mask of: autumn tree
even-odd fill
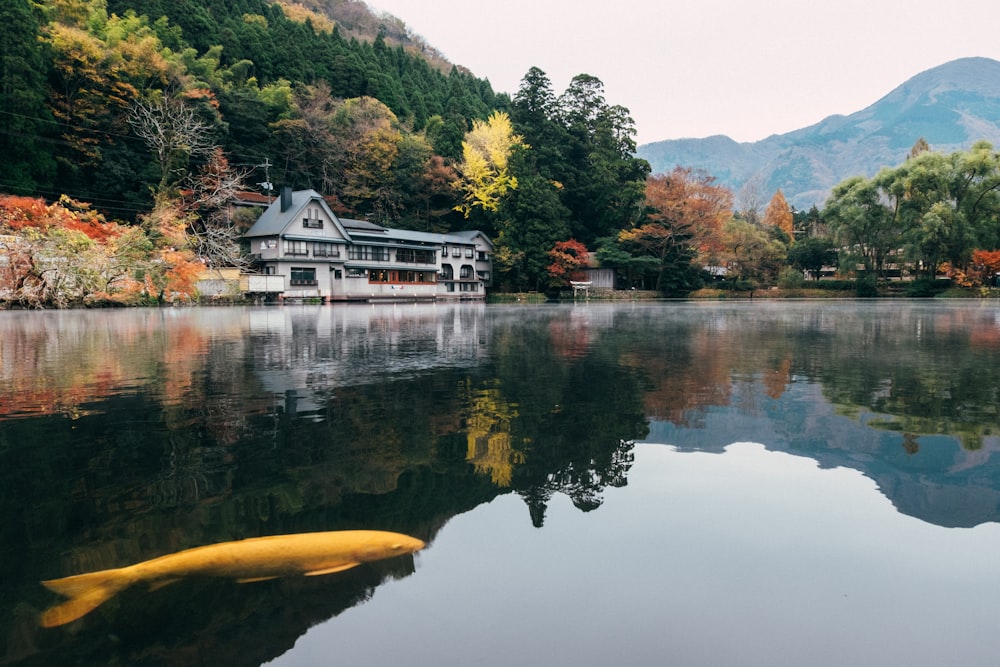
[[[463,195],[462,201],[456,208],[468,218],[471,212],[477,208],[483,211],[496,212],[507,192],[517,188],[517,179],[510,171],[508,162],[513,149],[524,146],[522,137],[515,133],[509,117],[505,112],[496,111],[485,121],[474,121],[472,129],[467,133],[462,144],[463,160],[458,167],[460,177],[459,188]]]
[[[741,219],[734,218],[726,222],[722,231],[722,251],[721,256],[730,276],[736,280],[747,281],[754,285],[772,284],[786,260],[786,249],[784,244],[770,236],[761,226]]]
[[[346,205],[362,214],[369,214],[374,221],[391,225],[399,216],[401,204],[393,179],[393,168],[398,158],[403,136],[398,119],[388,106],[375,98],[367,96],[345,100],[337,106],[330,120],[334,152],[331,160],[335,166],[330,192],[337,194]]]
[[[145,265],[149,243],[140,229],[108,222],[88,204],[75,201],[65,196],[53,204],[47,204],[41,199],[5,196],[0,198],[0,234],[8,235],[5,261],[0,272],[0,284],[7,300],[34,307],[78,305],[106,300],[127,301],[140,290],[134,276]]]
[[[234,214],[233,204],[238,193],[245,189],[246,170],[232,167],[221,148],[217,147],[207,161],[190,181],[189,195],[185,203],[193,215],[187,228],[188,242],[192,250],[208,268],[249,267],[249,259],[242,254],[240,244],[242,235],[246,230]]]
[[[779,230],[787,237],[789,243],[794,242],[794,215],[785,198],[781,190],[779,188],[773,196],[765,210],[763,220],[763,224]]]
[[[628,255],[655,259],[655,264],[647,260],[646,267],[655,266],[656,275],[655,288],[665,294],[676,295],[685,293],[696,287],[701,265],[713,263],[721,247],[720,235],[724,222],[731,217],[732,195],[728,189],[715,183],[715,178],[703,171],[677,167],[670,173],[649,177],[646,184],[646,219],[643,224],[620,232],[617,238],[618,249]],[[613,261],[613,257],[605,254],[604,259]]]
[[[554,287],[565,287],[573,280],[582,280],[584,276],[582,269],[586,268],[589,263],[590,255],[586,248],[576,240],[571,240],[558,242],[548,253],[552,261],[547,270],[550,278],[550,284]]]

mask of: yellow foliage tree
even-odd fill
[[[517,179],[509,171],[509,157],[516,148],[528,148],[521,136],[514,133],[510,117],[504,112],[496,111],[485,121],[474,120],[472,129],[466,134],[463,143],[463,160],[458,169],[460,176],[458,187],[463,192],[463,202],[454,208],[467,216],[478,206],[486,211],[496,211],[507,192],[517,187]]]

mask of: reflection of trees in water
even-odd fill
[[[908,451],[914,451],[918,435],[949,435],[957,438],[966,451],[983,447],[984,438],[997,435],[998,414],[997,407],[1000,403],[1000,371],[992,360],[994,336],[987,334],[999,330],[992,313],[973,309],[927,311],[901,310],[898,317],[873,321],[861,319],[834,332],[813,377],[823,386],[824,395],[844,414],[859,418],[868,411],[878,416],[864,419],[867,426],[909,434]],[[859,340],[871,348],[873,354],[858,354]]]

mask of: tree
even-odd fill
[[[517,178],[511,174],[508,163],[512,151],[519,147],[526,148],[521,136],[515,134],[509,116],[504,112],[496,111],[485,121],[474,121],[472,129],[466,135],[462,143],[463,160],[458,167],[460,177],[459,188],[463,195],[462,202],[455,208],[468,217],[476,207],[484,211],[496,212],[507,193],[517,188]]]
[[[790,243],[794,241],[794,216],[781,190],[779,188],[773,196],[765,211],[763,219],[764,224],[780,230],[786,235]]]
[[[627,109],[620,106],[610,106],[605,102],[603,84],[597,77],[581,74],[574,77],[566,91],[558,98],[556,119],[563,126],[565,135],[561,173],[552,177],[563,185],[561,198],[571,213],[570,221],[572,236],[586,245],[593,245],[597,239],[616,234],[619,230],[631,228],[642,219],[645,182],[651,168],[646,161],[633,156],[635,127]]]
[[[758,225],[739,219],[730,219],[723,228],[723,256],[730,275],[737,278],[759,284],[772,284],[786,258],[786,252],[783,244],[772,238]]]
[[[548,268],[550,283],[553,287],[564,287],[574,280],[582,280],[583,276],[582,269],[588,266],[590,257],[589,252],[579,241],[571,240],[558,242],[548,253],[552,261]]]
[[[244,190],[247,171],[232,168],[221,148],[217,147],[195,177],[191,181],[190,195],[188,205],[195,215],[188,227],[188,243],[194,252],[208,268],[246,267],[250,265],[249,258],[244,256],[241,250],[241,238],[245,231],[234,218],[232,204],[238,192]]]
[[[403,138],[398,119],[388,106],[373,97],[361,97],[346,100],[337,105],[330,119],[333,154],[331,158],[333,164],[332,181],[327,184],[328,191],[337,193],[344,203],[354,211],[370,216],[375,222],[390,224],[399,218],[402,202],[393,175]]]
[[[825,206],[823,217],[829,226],[835,240],[843,249],[841,260],[847,272],[854,273],[857,263],[862,263],[866,272],[878,279],[882,276],[889,256],[900,247],[902,240],[902,230],[896,222],[893,209],[889,208],[881,190],[874,180],[858,176],[846,180],[835,186]]]
[[[631,229],[622,230],[617,236],[617,249],[629,255],[655,259],[656,289],[667,295],[675,296],[684,294],[697,286],[701,265],[713,263],[715,256],[721,248],[720,235],[723,223],[731,217],[732,194],[728,189],[715,183],[715,178],[703,171],[677,167],[671,173],[648,177],[645,188],[646,219],[644,223]],[[639,263],[625,262],[629,269],[650,269],[655,263],[648,261]],[[608,246],[603,259],[613,260]]]
[[[837,252],[831,239],[823,237],[808,237],[796,243],[789,248],[787,256],[789,264],[805,272],[811,273],[815,281],[819,280],[823,267],[835,265],[837,258]]]
[[[560,201],[559,191],[555,184],[537,174],[530,174],[519,179],[519,185],[504,202],[496,217],[496,231],[494,261],[494,270],[498,273],[500,286],[517,291],[542,289],[547,281],[547,268],[550,262],[547,250],[556,243],[569,238],[568,211]],[[516,153],[513,159],[516,166],[521,160],[522,149]]]
[[[39,185],[48,185],[54,173],[55,165],[48,151],[40,150],[37,138],[46,134],[46,123],[51,117],[45,105],[45,63],[38,45],[40,31],[37,19],[28,0],[9,0],[0,7],[0,80],[0,155],[5,156],[0,162],[0,185],[4,190],[30,193]]]
[[[153,154],[160,169],[160,180],[156,190],[158,198],[164,197],[186,176],[190,159],[195,156],[206,156],[214,150],[213,127],[200,118],[194,108],[181,100],[164,97],[152,102],[139,101],[129,107],[127,119],[134,131],[147,145]]]

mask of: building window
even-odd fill
[[[445,280],[450,280],[454,278],[454,273],[452,265],[448,264],[443,264],[440,273],[440,277]]]
[[[401,248],[396,250],[396,261],[404,263],[408,263],[431,264],[435,263],[435,252],[431,250]]]
[[[470,247],[465,249],[465,257],[470,259],[474,257],[474,249]]]
[[[357,268],[346,268],[346,277],[351,278],[363,278],[367,276],[367,273],[365,269]]]
[[[308,249],[306,241],[297,241],[285,240],[285,255],[300,255],[304,256],[308,255]]]
[[[473,277],[473,267],[469,265],[462,265],[460,272],[460,279],[468,279]]]
[[[434,283],[434,272],[424,271],[394,270],[383,269],[370,269],[368,273],[369,283],[376,283],[409,284],[430,283]]]
[[[488,261],[488,256],[486,252],[482,251],[477,251],[477,253],[476,257],[477,261]]]
[[[304,228],[319,229],[323,229],[323,222],[321,219],[313,218],[303,218],[302,224]]]
[[[315,242],[313,251],[315,257],[340,257],[340,250],[338,246],[332,243]]]
[[[453,247],[452,250],[452,256],[455,257],[460,257],[461,255],[461,248],[457,247]]]
[[[379,246],[358,245],[348,247],[348,259],[353,260],[361,260],[388,261],[388,249],[384,247]]]
[[[441,247],[441,254],[442,258],[447,257],[448,255],[448,247],[449,246],[445,245]]]
[[[294,286],[300,286],[317,285],[316,274],[315,268],[307,268],[291,267],[290,284]]]
[[[472,283],[460,283],[460,291],[465,292],[478,292],[478,283]]]
[[[451,282],[447,282],[445,285],[446,289],[447,290],[445,291],[450,293],[455,291],[455,283]]]

